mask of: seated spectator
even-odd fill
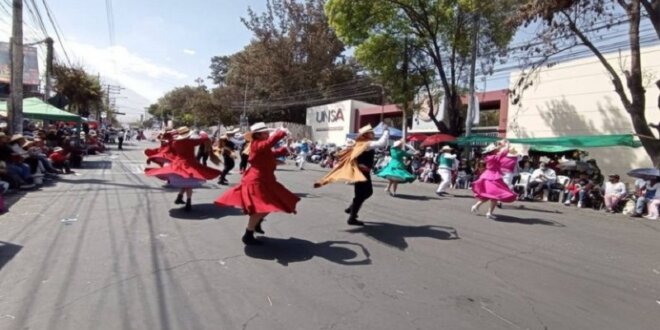
[[[5,179],[12,184],[14,188],[19,188],[28,189],[34,187],[30,173],[30,167],[23,163],[24,157],[28,155],[22,148],[18,147],[17,149],[12,147],[9,143],[13,143],[16,146],[23,137],[22,135],[14,135],[10,141],[4,133],[0,133],[0,161],[4,161],[6,168]]]
[[[520,161],[519,164],[518,173],[514,174],[513,178],[512,183],[514,186],[518,183],[520,182],[521,175],[519,174],[523,173],[527,173],[531,174],[534,170],[531,165],[531,162],[527,161]],[[528,156],[523,156],[526,157]]]
[[[413,156],[411,160],[411,166],[412,174],[419,174],[419,170],[421,169],[422,165],[421,153],[418,150]]]
[[[604,177],[601,173],[600,169],[597,167],[593,167],[597,165],[595,165],[595,161],[592,160],[592,166],[593,168],[591,176],[590,174],[590,179],[594,186],[601,187],[604,183]]]
[[[660,181],[658,177],[654,179],[649,181],[655,183],[652,185],[647,185],[647,192],[653,192],[652,194],[650,193],[647,194],[648,199],[647,206],[647,212],[648,214],[644,217],[650,220],[659,220],[660,194]]]
[[[476,164],[473,170],[474,175],[473,176],[473,177],[478,179],[484,171],[485,171],[486,167],[485,161],[481,160],[476,160],[475,163]]]
[[[429,160],[433,160],[435,157],[433,150],[431,147],[426,147],[424,155],[424,159]]]
[[[461,159],[458,167],[456,179],[457,181],[457,187],[460,189],[466,189],[473,180],[473,173],[472,169],[468,164],[466,159]]]
[[[647,207],[648,202],[653,199],[656,194],[656,187],[655,187],[658,182],[658,178],[653,178],[647,181],[642,179],[635,180],[635,194],[637,198],[635,205],[635,212],[630,216],[635,217],[640,217],[644,214]]]
[[[531,176],[527,188],[528,194],[526,199],[531,200],[539,193],[543,192],[543,190],[547,190],[547,192],[544,196],[543,200],[547,201],[549,194],[553,187],[553,186],[557,179],[556,172],[548,167],[546,163],[541,163],[539,168],[534,171]]]
[[[69,161],[69,156],[62,147],[56,147],[53,152],[49,157],[55,167],[63,171],[67,174],[71,174],[72,172],[70,168]]]
[[[576,200],[580,190],[579,188],[580,186],[578,182],[579,182],[580,178],[574,178],[571,178],[564,188],[564,194],[565,196],[564,203],[567,207],[568,206]]]
[[[97,134],[95,130],[90,130],[86,140],[86,144],[88,145],[88,153],[91,154],[101,153],[105,151],[105,148],[98,138]]]
[[[590,194],[594,187],[593,183],[589,179],[587,173],[581,172],[577,180],[575,185],[575,189],[577,200],[577,207],[580,208],[586,206],[589,201]]]
[[[607,183],[605,183],[604,190],[604,200],[606,209],[605,211],[609,213],[613,213],[614,209],[627,193],[625,185],[621,182],[618,174],[609,175],[609,179]]]
[[[420,174],[419,177],[420,182],[429,183],[434,182],[434,174],[435,164],[431,161],[430,160],[426,160],[423,166]]]

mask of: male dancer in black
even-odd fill
[[[234,136],[239,130],[233,130],[228,132],[221,138],[222,140],[223,147],[221,151],[223,158],[224,168],[219,179],[218,183],[222,185],[228,185],[228,181],[226,179],[227,174],[234,168],[235,164],[234,158],[235,156],[236,144],[232,141]]]
[[[354,197],[350,206],[345,211],[349,216],[347,224],[357,226],[364,226],[363,222],[358,220],[358,214],[363,204],[373,193],[373,188],[370,173],[373,167],[375,158],[375,149],[386,147],[389,137],[389,130],[384,124],[382,136],[376,141],[372,141],[375,137],[372,127],[369,125],[360,129],[354,146],[342,153],[339,165],[314,185],[317,188],[328,183],[340,181],[346,181],[354,183]]]

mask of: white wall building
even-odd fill
[[[340,102],[319,106],[308,108],[306,115],[306,124],[311,127],[312,140],[324,143],[334,143],[338,145],[343,145],[346,140],[346,135],[353,132],[355,126],[357,109],[376,106],[376,105],[354,100],[347,100]]]
[[[541,71],[534,85],[524,92],[521,105],[510,105],[508,115],[507,138],[550,137],[577,135],[601,135],[634,133],[630,117],[624,109],[620,99],[616,93],[608,73],[595,56],[561,63]],[[652,167],[652,163],[643,148],[613,147],[615,148],[596,148],[588,149],[589,157],[596,159],[604,174],[617,173],[625,177],[625,172],[638,167]],[[647,78],[645,82],[646,94],[646,116],[649,123],[660,123],[660,111],[658,107],[659,91],[654,82],[660,78],[660,46],[642,48],[642,69]],[[621,55],[617,52],[605,56],[612,65],[620,72],[621,62],[624,67],[629,64],[628,51],[622,51]],[[512,89],[521,72],[512,72],[510,79]],[[621,72],[619,75],[625,86],[625,79]]]

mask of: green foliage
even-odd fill
[[[458,135],[463,125],[461,121],[459,100],[461,87],[466,84],[467,63],[471,55],[471,37],[476,28],[475,21],[479,23],[479,58],[483,67],[492,67],[495,61],[504,55],[507,46],[515,30],[504,24],[506,18],[514,9],[517,2],[513,0],[494,0],[489,2],[473,0],[328,0],[325,7],[331,25],[335,30],[340,39],[348,45],[356,47],[356,54],[360,63],[389,84],[402,78],[401,73],[409,77],[408,86],[413,89],[423,86],[429,95],[435,80],[439,80],[442,88],[450,101],[447,123],[436,123],[440,131]],[[412,68],[409,72],[402,70],[402,61],[407,57]],[[401,94],[394,85],[393,90],[397,99],[401,99]],[[403,46],[404,42],[408,45],[407,49]]]
[[[222,89],[229,88],[222,99],[223,105],[230,107],[238,112],[242,111],[244,93],[247,85],[249,114],[252,120],[304,122],[305,99],[323,99],[326,86],[353,80],[358,69],[354,62],[343,57],[344,45],[329,26],[324,10],[324,0],[268,0],[265,13],[257,13],[249,8],[247,16],[241,20],[253,34],[253,41],[240,52],[227,56],[216,56],[212,58],[210,78]],[[312,90],[313,92],[299,93]]]
[[[215,92],[210,92],[203,86],[199,87],[183,86],[174,89],[166,94],[148,108],[148,113],[164,121],[172,120],[175,126],[185,125],[190,126],[197,124],[197,126],[210,126],[219,123],[231,124],[231,116],[227,115],[229,111],[217,97]]]
[[[100,83],[97,77],[89,74],[80,66],[68,66],[56,62],[53,66],[54,90],[66,97],[70,102],[69,106],[70,110],[83,116],[89,116],[90,112],[103,108],[103,103],[104,94]]]

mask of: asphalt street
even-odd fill
[[[352,186],[337,183],[315,190],[311,184],[325,172],[312,163],[302,172],[288,164],[277,171],[278,180],[302,198],[296,215],[274,214],[267,217],[263,247],[246,247],[240,242],[247,220],[238,210],[216,208],[212,202],[227,188],[212,181],[193,195],[193,213],[186,213],[173,204],[177,192],[163,188],[163,182],[143,175],[145,144],[132,144],[125,151],[88,157],[76,176],[64,176],[54,185],[23,195],[0,220],[0,329],[618,329],[660,329],[660,223],[572,208],[554,203],[516,203],[499,211],[497,221],[470,214],[472,200],[468,191],[453,191],[455,196],[435,197],[433,185],[418,183],[400,186],[398,198],[384,194],[384,182],[376,181],[374,197],[367,201],[359,218],[369,223],[364,227],[348,227],[343,211],[352,197]],[[228,178],[233,185],[241,178],[235,173]]]

